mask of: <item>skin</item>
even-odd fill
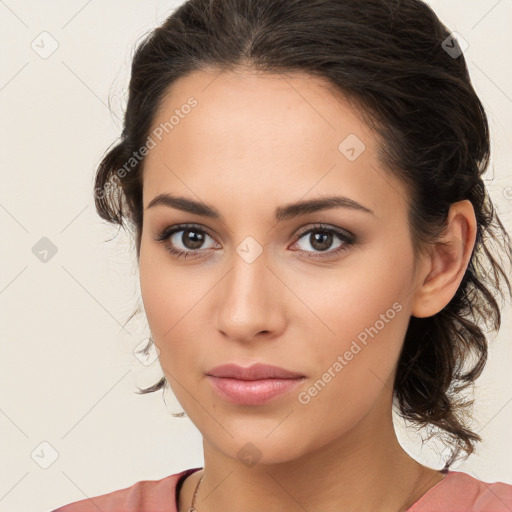
[[[429,247],[424,256],[415,262],[407,217],[407,193],[403,184],[386,171],[377,156],[378,140],[348,101],[317,78],[302,75],[261,74],[246,68],[235,71],[203,70],[178,81],[164,98],[152,127],[164,122],[192,96],[199,102],[146,156],[143,175],[144,218],[139,261],[142,298],[162,369],[183,409],[203,435],[204,469],[186,478],[179,496],[179,512],[188,511],[198,479],[204,474],[196,506],[199,512],[254,511],[398,511],[407,509],[445,476],[413,460],[398,443],[392,421],[392,394],[394,374],[410,316],[427,317],[439,312],[455,294],[467,267],[476,236],[476,220],[469,200],[451,205],[448,228],[438,243]],[[247,366],[254,362],[264,362],[302,373],[307,377],[296,390],[262,406],[242,406],[229,403],[214,393],[205,375],[206,371],[227,361]],[[397,302],[402,308],[357,354],[307,404],[299,403],[298,393],[310,389],[365,328],[372,326]],[[166,243],[154,240],[165,228],[181,223],[193,223],[207,230],[199,257],[178,258],[167,252]],[[273,217],[274,208],[290,203],[334,194],[346,196],[372,210],[373,214],[346,208],[334,208],[276,222]],[[223,221],[160,205],[147,209],[151,199],[166,192],[211,204],[223,215]],[[323,253],[310,234],[300,235],[316,223],[349,231],[357,240],[336,256],[332,252],[343,243],[335,234]],[[356,134],[367,148],[352,162],[337,148],[349,134]],[[263,252],[250,264],[235,250],[250,235]],[[241,457],[250,441],[259,450],[257,464],[248,466]],[[171,237],[177,249],[193,251],[194,245],[184,246],[181,232]]]

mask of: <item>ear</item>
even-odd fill
[[[429,255],[423,264],[419,284],[414,291],[411,314],[418,318],[430,317],[442,310],[450,301],[457,291],[469,263],[475,242],[477,225],[473,207],[468,199],[452,204],[448,213],[447,226],[440,238],[430,250]]]

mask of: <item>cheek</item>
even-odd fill
[[[166,286],[165,274],[159,266],[152,263],[151,257],[141,249],[141,254],[139,264],[140,283],[141,293],[145,311],[154,338],[163,329],[164,323],[168,323],[172,320],[169,316],[174,301],[172,289]]]
[[[141,294],[146,315],[153,339],[160,352],[159,361],[167,377],[175,375],[179,381],[185,370],[188,376],[203,370],[201,342],[205,337],[204,328],[204,308],[207,303],[205,296],[212,286],[197,272],[185,271],[177,265],[173,265],[160,256],[153,257],[148,250],[145,254],[141,247],[141,256],[139,261]],[[190,361],[194,361],[195,366],[191,373]],[[171,386],[173,379],[169,379]]]
[[[139,264],[140,285],[142,297],[147,318],[154,336],[159,338],[171,328],[185,312],[187,304],[192,301],[193,290],[197,290],[198,283],[194,283],[194,274],[183,270],[179,265],[173,263],[168,255],[162,247],[155,247],[151,242],[145,241],[144,236],[141,245]]]
[[[394,372],[408,323],[407,308],[401,303],[399,290],[388,287],[386,292],[367,296],[363,293],[367,287],[370,292],[373,288],[371,280],[357,279],[357,286],[349,286],[350,280],[344,289],[331,289],[331,300],[327,301],[323,310],[319,302],[317,311],[324,321],[334,331],[334,335],[322,326],[316,328],[328,333],[323,339],[317,339],[315,345],[305,348],[316,370],[299,398],[298,412],[301,428],[315,434],[310,439],[334,439],[342,432],[348,432],[365,417],[377,402],[387,406],[391,398]]]
[[[310,342],[305,347],[317,372],[316,378],[320,379],[319,386],[325,398],[319,399],[328,407],[329,400],[336,399],[322,390],[330,388],[332,392],[357,406],[364,403],[363,395],[367,394],[371,402],[390,376],[398,359],[409,320],[409,309],[405,301],[408,292],[407,285],[408,274],[401,272],[403,262],[389,263],[394,260],[388,256],[387,260],[376,257],[374,265],[366,259],[324,279],[313,282],[301,281],[301,287],[295,290],[314,314],[303,315],[302,325],[303,339]]]
[[[164,356],[164,341],[170,338],[179,319],[183,305],[183,296],[186,292],[179,282],[179,275],[172,271],[172,267],[161,262],[161,256],[154,251],[148,250],[142,243],[139,263],[140,287],[145,312],[153,339]]]
[[[293,291],[301,302],[291,299],[289,303],[296,309],[294,317],[303,322],[303,327],[311,329],[315,326],[323,336],[329,338],[334,343],[356,337],[382,319],[388,332],[388,319],[395,324],[394,319],[398,317],[399,306],[392,307],[396,302],[402,304],[408,292],[407,287],[409,275],[405,270],[407,263],[396,259],[387,254],[380,255],[376,253],[352,259],[338,268],[323,272],[323,268],[309,275],[304,273],[298,280],[296,276],[288,276],[289,280],[295,281]],[[379,322],[377,327],[382,330],[382,322]]]

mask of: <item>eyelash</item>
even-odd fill
[[[314,227],[298,233],[296,243],[306,235],[315,232],[320,232],[324,234],[335,234],[344,243],[334,250],[318,251],[311,253],[311,251],[297,250],[301,253],[306,253],[308,258],[331,257],[338,255],[349,249],[349,247],[355,243],[355,236],[345,231],[338,228],[330,227],[320,224],[315,224]],[[189,230],[207,235],[213,239],[214,238],[208,231],[198,225],[188,224],[180,224],[164,230],[154,238],[158,242],[167,242],[172,235],[178,232]],[[186,258],[190,256],[194,258],[198,257],[197,254],[205,250],[203,249],[185,251],[176,249],[168,244],[166,244],[166,250],[172,255],[178,258],[182,257]]]

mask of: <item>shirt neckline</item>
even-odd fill
[[[440,487],[442,483],[446,481],[448,477],[456,473],[457,472],[449,470],[443,471],[442,470],[439,472],[444,473],[444,477],[432,487],[429,489],[421,496],[408,508],[406,512],[414,512],[417,506],[420,506],[424,500],[436,491]],[[178,480],[176,484],[175,501],[176,507],[176,511],[180,510],[179,509],[179,494],[181,490],[184,480],[189,476],[197,471],[202,470],[204,467],[198,467],[185,470]]]
[[[415,512],[416,508],[422,505],[425,500],[437,491],[446,480],[452,475],[456,474],[457,472],[449,470],[444,471],[439,471],[445,475],[442,479],[429,489],[421,496],[408,508],[406,512]]]
[[[175,492],[175,503],[176,511],[180,510],[179,509],[179,494],[181,490],[184,480],[189,476],[199,470],[203,469],[202,467],[199,467],[195,468],[191,468],[184,471],[176,483]]]

